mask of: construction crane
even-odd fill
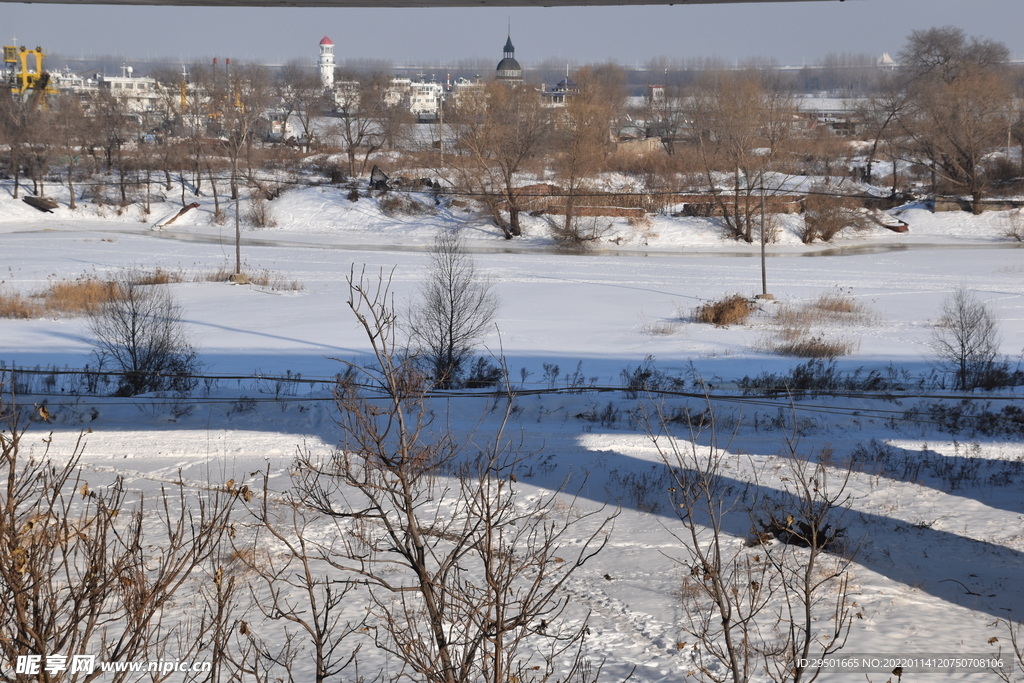
[[[44,70],[43,63],[45,54],[40,46],[31,51],[25,47],[5,46],[3,48],[7,87],[9,88],[12,96],[28,101],[30,111],[41,105],[45,108],[45,96],[58,93],[50,84],[50,74]]]

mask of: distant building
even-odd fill
[[[876,63],[878,67],[891,71],[896,69],[898,65],[886,51],[877,59]]]
[[[523,72],[521,66],[514,56],[515,49],[509,36],[504,47],[504,57],[498,64],[496,70],[496,79],[511,85],[517,85],[522,83],[523,79]]]
[[[107,91],[126,106],[127,110],[133,113],[149,113],[157,110],[161,97],[159,85],[155,79],[147,77],[133,77],[133,68],[129,66],[122,66],[122,75],[118,77],[100,75],[97,80],[97,89]]]
[[[449,80],[446,84],[445,91],[445,107],[451,106],[457,109],[465,107],[473,107],[478,105],[482,102],[481,98],[486,98],[486,89],[478,74],[475,80],[460,77],[453,82]]]
[[[334,88],[334,73],[335,67],[334,44],[329,37],[325,36],[319,43],[319,51],[318,64],[321,82],[325,89],[330,90]]]
[[[444,91],[442,84],[434,81],[426,81],[425,77],[421,75],[420,80],[411,83],[408,95],[409,111],[420,121],[432,121],[439,119]]]
[[[413,81],[409,78],[397,76],[392,78],[384,95],[384,102],[387,107],[401,106],[405,108],[421,122],[438,120],[441,112],[441,104],[444,94],[444,85],[433,80],[427,81],[424,74],[420,74],[419,81]]]
[[[78,74],[67,69],[51,72],[50,85],[61,94],[73,95],[81,100],[86,109],[89,109],[89,105],[97,93],[99,76],[90,77]]]
[[[388,87],[384,95],[384,102],[387,107],[394,107],[401,106],[408,107],[408,96],[411,89],[412,80],[409,78],[396,75],[390,82]]]
[[[564,107],[569,99],[578,94],[580,89],[578,84],[568,76],[550,89],[542,91],[542,101],[545,107]]]
[[[333,93],[334,103],[338,111],[347,115],[358,110],[361,103],[361,85],[358,81],[352,80],[336,81]]]

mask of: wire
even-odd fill
[[[731,394],[656,388],[636,390],[621,386],[605,386],[526,388],[524,383],[512,391],[513,397],[623,393],[637,396],[675,398],[776,408],[789,407],[800,413],[834,415],[943,426],[942,421],[908,416],[908,411],[890,410],[879,408],[850,408],[839,406],[826,406],[794,400],[794,396],[809,394],[815,398],[849,398],[869,401],[922,400],[971,400],[975,396],[957,393],[927,393],[907,391],[878,392],[858,391],[810,391],[783,396],[780,391],[758,394]],[[145,399],[150,405],[175,406],[185,401],[199,405],[235,405],[242,401],[254,403],[279,403],[336,402],[335,395],[315,396],[311,394],[316,384],[336,386],[339,377],[254,374],[222,375],[200,374],[154,376],[201,381],[245,381],[290,384],[310,383],[310,395],[303,396],[275,391],[274,395],[226,397],[197,396],[123,398],[94,393],[49,392],[23,392],[35,397],[74,397],[74,401],[48,402],[50,406],[68,407],[126,405],[136,406]],[[124,373],[86,369],[49,370],[40,368],[25,369],[0,367],[0,376],[22,374],[55,376],[79,375],[109,377],[119,377]],[[458,398],[493,400],[508,396],[508,391],[454,390],[432,389],[424,394],[429,397]],[[379,385],[353,382],[349,386],[379,396],[367,398],[386,399],[387,395]],[[985,401],[1020,401],[1022,396],[1014,394],[989,394],[984,396]],[[963,415],[962,419],[978,421],[993,419],[990,413],[986,415]],[[996,414],[995,418],[1016,424],[1014,417]],[[81,399],[101,399],[93,403]],[[266,391],[257,387],[260,394]]]

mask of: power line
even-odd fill
[[[968,400],[980,397],[961,393],[927,393],[902,390],[886,392],[818,390],[792,393],[770,392],[759,394],[733,394],[658,388],[637,389],[621,386],[601,386],[526,388],[525,382],[512,389],[512,397],[564,395],[593,395],[621,393],[637,398],[679,398],[701,401],[776,408],[790,408],[801,414],[836,415],[910,423],[944,426],[941,421],[917,417],[908,417],[908,411],[877,408],[851,408],[802,402],[801,397],[809,394],[814,398],[844,398],[890,402],[898,400]],[[127,405],[138,406],[142,400],[153,406],[179,406],[183,403],[202,405],[235,405],[243,401],[249,403],[316,403],[337,401],[333,395],[312,396],[313,387],[317,384],[336,386],[338,377],[303,377],[296,375],[270,375],[255,373],[250,375],[218,375],[202,374],[180,375],[159,375],[170,378],[203,381],[244,381],[311,385],[310,396],[299,396],[293,393],[276,391],[274,395],[222,397],[182,395],[178,396],[146,396],[135,398],[113,396],[95,393],[47,392],[24,392],[31,397],[74,399],[47,403],[51,406],[68,407]],[[105,377],[118,377],[124,374],[120,372],[79,369],[54,370],[0,367],[0,375],[93,375]],[[429,389],[423,395],[432,398],[456,398],[494,400],[510,396],[506,390],[451,390]],[[366,398],[389,398],[380,385],[362,382],[349,382],[349,386],[376,396]],[[1014,394],[987,394],[982,398],[986,401],[1020,401],[1022,396]],[[963,415],[961,419],[976,421],[993,419],[993,414],[983,415]],[[995,414],[996,418],[1016,425],[1014,417]],[[257,388],[258,393],[270,393]],[[100,399],[92,402],[81,399]]]

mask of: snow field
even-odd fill
[[[335,358],[363,361],[369,348],[345,305],[350,267],[390,273],[398,307],[411,306],[428,261],[424,249],[439,226],[463,223],[480,272],[491,279],[501,300],[497,331],[486,340],[488,350],[504,353],[515,384],[525,389],[547,387],[545,364],[559,365],[558,386],[576,369],[599,386],[621,386],[620,372],[653,356],[659,370],[728,388],[745,375],[785,371],[800,361],[760,351],[759,341],[773,330],[771,302],[745,325],[719,329],[690,322],[687,315],[700,303],[726,294],[759,292],[757,248],[721,240],[710,220],[656,217],[647,237],[609,246],[616,254],[556,254],[537,223],[528,225],[528,239],[507,244],[474,215],[443,210],[437,216],[395,221],[382,216],[371,199],[350,203],[335,188],[309,188],[287,193],[272,203],[281,228],[244,232],[243,257],[251,269],[266,269],[302,283],[304,290],[279,292],[207,281],[171,285],[209,374],[300,373],[307,380],[328,380],[341,369]],[[1024,611],[1020,576],[1024,554],[1022,445],[1013,437],[947,433],[939,425],[899,420],[903,412],[927,400],[899,395],[889,402],[858,398],[798,399],[801,454],[832,448],[834,475],[857,454],[892,449],[886,457],[862,456],[850,478],[846,537],[854,548],[851,581],[856,608],[846,652],[988,654],[1009,638],[997,620]],[[656,450],[628,416],[639,402],[620,393],[520,396],[510,433],[537,457],[518,477],[524,501],[569,481],[582,509],[622,506],[607,547],[569,583],[569,623],[589,618],[588,656],[603,665],[607,680],[621,679],[635,666],[634,681],[684,680],[695,665],[682,624],[679,591],[686,569],[675,517],[653,485],[639,501],[623,483],[650,475],[661,466]],[[902,213],[912,232],[851,235],[832,246],[806,248],[787,236],[768,260],[769,289],[781,303],[801,303],[840,289],[872,313],[866,323],[821,326],[820,332],[857,341],[854,354],[836,360],[840,370],[899,368],[917,376],[931,372],[928,343],[943,297],[962,283],[991,305],[999,318],[1004,353],[1015,359],[1024,349],[1024,250],[1002,247],[1000,215],[938,214],[910,208]],[[55,422],[33,427],[30,453],[41,454],[46,433],[53,430],[52,455],[67,456],[80,430],[88,428],[83,462],[86,478],[94,488],[121,474],[133,491],[150,495],[179,478],[199,491],[232,479],[254,485],[266,470],[276,495],[288,490],[296,448],[327,454],[340,440],[325,385],[303,386],[276,401],[270,387],[224,379],[183,409],[170,399],[47,396]],[[28,293],[53,280],[135,266],[195,272],[217,268],[234,258],[230,228],[209,225],[207,204],[160,232],[130,216],[80,219],[65,208],[50,217],[4,196],[0,200],[0,287]],[[752,482],[765,494],[785,488],[784,425],[793,423],[790,405],[783,400],[715,403],[737,488]],[[91,361],[88,334],[80,318],[0,321],[0,359],[21,366],[82,366]],[[488,435],[495,425],[490,400],[438,397],[430,405],[462,434]],[[730,548],[748,554],[749,515],[737,510],[725,528]],[[973,467],[974,458],[982,463],[957,484],[917,462]],[[394,663],[368,647],[361,668],[393,670]],[[703,410],[700,400],[669,398],[665,406]],[[345,608],[357,614],[366,604],[357,594]],[[333,532],[326,522],[313,530],[321,539]],[[822,680],[862,680],[864,675],[845,674]],[[589,419],[609,407],[613,420]],[[194,607],[183,594],[178,616]],[[270,634],[279,626],[252,622]]]

